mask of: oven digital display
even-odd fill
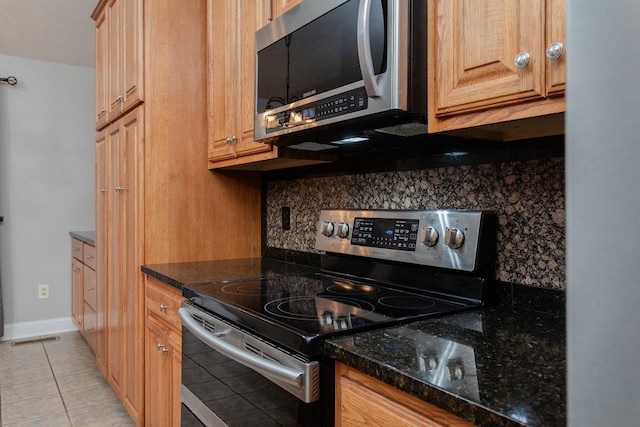
[[[417,236],[419,225],[419,220],[376,218],[354,218],[354,225],[351,240],[351,244],[361,246],[408,251],[415,251],[417,240]]]

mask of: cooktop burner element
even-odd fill
[[[439,315],[483,305],[487,281],[492,271],[491,259],[494,229],[487,213],[470,211],[322,211],[317,226],[316,249],[324,252],[321,269],[311,273],[259,277],[230,283],[229,281],[188,286],[182,293],[193,304],[279,346],[308,357],[315,357],[320,353],[322,341],[330,336]]]

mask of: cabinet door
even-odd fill
[[[72,258],[72,317],[77,327],[82,331],[82,302],[83,298],[82,294],[83,284],[83,264],[75,258]]]
[[[561,43],[563,46],[563,51],[566,44],[565,4],[566,0],[547,0],[546,26],[547,36],[546,45],[547,47],[554,43]],[[563,52],[558,59],[547,59],[546,75],[547,87],[547,92],[549,96],[560,95],[564,94],[566,78],[565,63],[566,65],[566,56]]]
[[[336,386],[335,427],[351,426],[355,427],[363,425],[409,427],[414,426],[437,427],[472,427],[473,424],[417,398],[407,394],[402,391],[360,372],[341,363],[336,363]]]
[[[102,129],[108,123],[107,116],[107,65],[107,34],[108,28],[106,22],[106,12],[104,9],[96,20],[95,37],[95,88],[96,118],[96,129]]]
[[[109,0],[106,9],[106,20],[108,40],[107,45],[107,68],[108,72],[107,81],[107,94],[108,120],[112,121],[118,117],[122,112],[121,75],[121,51],[122,45],[121,36],[122,32],[121,27],[121,15],[122,0]]]
[[[138,243],[141,239],[140,214],[138,210],[140,193],[138,181],[143,174],[139,169],[143,147],[143,135],[142,108],[136,108],[109,128],[107,143],[109,147],[111,188],[111,199],[109,228],[108,279],[107,289],[108,319],[108,380],[120,397],[131,416],[136,420],[142,418],[143,348],[143,319],[142,300],[143,288],[141,274],[139,270],[141,255]]]
[[[239,23],[239,53],[240,87],[239,138],[236,149],[238,155],[248,155],[271,150],[271,145],[254,141],[255,100],[255,34],[257,30],[267,24],[269,16],[265,7],[260,7],[261,1],[257,4],[255,0],[240,0]]]
[[[106,15],[108,31],[107,52],[108,70],[109,74],[107,83],[108,91],[109,121],[113,121],[120,115],[139,103],[142,99],[143,60],[142,41],[142,0],[109,0],[106,10]]]
[[[431,16],[435,17],[436,50],[435,54],[436,116],[492,108],[520,101],[544,97],[544,67],[546,59],[542,56],[544,51],[544,0],[435,0],[431,6]],[[514,60],[519,53],[527,53],[530,57],[529,65],[521,69],[516,67]]]
[[[96,339],[96,314],[94,310],[85,302],[83,306],[83,329],[82,333],[90,349],[95,353]]]
[[[91,307],[95,312],[96,304],[96,296],[97,292],[96,283],[96,275],[95,271],[85,264],[83,267],[83,297],[84,303]]]
[[[95,203],[96,221],[96,285],[97,289],[96,298],[96,347],[95,352],[97,364],[103,375],[107,376],[106,347],[106,310],[107,260],[108,236],[108,212],[107,208],[110,204],[108,198],[111,193],[107,190],[109,186],[107,173],[108,167],[107,162],[108,158],[107,153],[106,132],[100,132],[96,138],[95,153],[95,169],[96,199]]]
[[[181,372],[181,341],[169,327],[162,321],[149,314],[146,319],[146,346],[145,353],[147,362],[145,366],[146,387],[150,392],[146,393],[146,408],[145,425],[151,427],[171,427],[180,425],[180,394]]]
[[[209,156],[210,160],[222,160],[271,150],[271,145],[254,142],[253,138],[255,74],[255,31],[267,22],[268,7],[250,0],[209,0],[207,12],[208,18],[208,82]]]
[[[143,127],[142,108],[137,108],[121,120],[122,133],[118,153],[119,185],[120,189],[116,197],[118,201],[116,210],[119,216],[118,233],[119,244],[115,248],[118,253],[118,264],[119,280],[116,286],[120,287],[121,303],[121,318],[123,378],[122,401],[134,420],[141,420],[143,406],[144,344],[144,325],[143,300],[144,288],[140,268],[142,257],[139,242],[143,241],[139,224],[140,216],[138,208],[142,204],[137,201],[141,195],[139,181],[144,173],[138,168],[142,163],[141,159],[143,147]]]
[[[143,12],[143,0],[119,0],[122,4],[120,10],[122,14],[121,19],[122,30],[121,43],[121,91],[123,111],[128,111],[143,100],[143,32],[142,28]]]
[[[239,14],[237,1],[229,0],[207,0],[207,18],[208,44],[207,48],[208,60],[208,108],[209,130],[209,158],[219,160],[235,157],[235,153],[230,140],[235,134],[238,128],[237,124],[236,103],[239,99],[239,64],[235,56],[237,43]]]
[[[120,122],[116,122],[110,126],[107,136],[108,161],[109,169],[108,173],[109,179],[109,184],[107,189],[109,196],[108,216],[109,220],[108,229],[109,233],[108,240],[108,251],[107,255],[108,263],[107,302],[107,339],[108,381],[120,398],[121,395],[122,369],[123,351],[121,302],[122,298],[120,284],[123,279],[123,272],[119,267],[119,248],[122,237],[119,231],[123,216],[119,208],[121,197],[116,189],[119,185],[120,172],[118,168],[119,160],[119,151],[122,145],[121,141],[122,137]]]

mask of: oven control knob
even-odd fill
[[[464,232],[460,230],[455,228],[451,228],[447,227],[445,232],[445,236],[444,243],[448,246],[453,249],[458,249],[463,245],[465,237]]]
[[[421,242],[425,245],[429,247],[433,246],[437,243],[439,236],[439,232],[432,226],[422,227],[421,234]]]
[[[331,222],[325,222],[322,224],[322,228],[321,233],[326,236],[329,237],[333,235],[334,231],[334,224]]]
[[[345,238],[348,236],[349,232],[349,226],[348,224],[343,222],[338,224],[336,232],[337,236],[341,238]]]

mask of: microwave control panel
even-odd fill
[[[366,109],[368,105],[368,100],[364,86],[341,94],[326,98],[298,107],[271,114],[265,114],[265,120],[266,132],[269,133],[285,128],[298,126],[339,116]]]

